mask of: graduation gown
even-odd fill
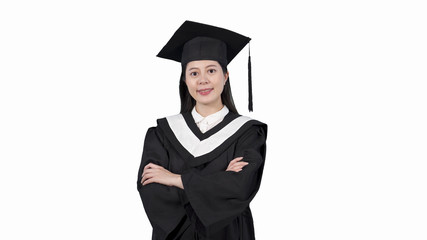
[[[253,221],[249,204],[257,192],[260,186],[266,152],[267,125],[254,119],[229,112],[219,124],[204,133],[200,131],[190,113],[179,114],[157,120],[157,127],[149,128],[146,134],[140,167],[138,172],[137,187],[146,213],[153,228],[152,235],[152,240],[179,239],[188,240],[192,239],[215,240],[246,240],[255,239]],[[156,183],[151,183],[142,187],[141,183],[143,168],[149,163],[160,165],[172,172],[181,175],[184,188],[171,187]],[[239,172],[226,171],[229,162],[237,157],[243,157],[243,161],[250,163]]]

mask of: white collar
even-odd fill
[[[194,107],[192,111],[192,115],[196,123],[200,123],[201,121],[205,121],[208,123],[206,124],[211,124],[219,120],[219,119],[223,119],[229,112],[229,109],[224,105],[222,109],[217,112],[212,114],[205,117],[204,117],[198,113]]]
[[[231,138],[248,122],[253,119],[245,116],[239,116],[233,120],[229,119],[227,120],[227,124],[212,135],[208,137],[201,140],[196,135],[190,128],[182,114],[178,114],[172,116],[166,117],[167,122],[166,127],[170,128],[173,134],[180,144],[183,147],[195,158],[205,156],[209,153],[221,150],[216,150],[220,146],[226,142],[226,140]],[[169,131],[164,133],[169,134]]]

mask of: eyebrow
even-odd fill
[[[219,67],[216,65],[213,64],[206,66],[206,68],[213,67]],[[200,69],[197,67],[193,67],[187,70],[190,71],[194,69]]]

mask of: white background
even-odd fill
[[[155,57],[176,29],[187,19],[227,28],[252,38],[251,44],[254,96],[254,113],[247,112],[247,46],[229,66],[234,98],[240,113],[269,124],[267,159],[261,189],[252,204],[257,239],[329,239],[427,239],[427,126],[427,70],[427,9],[422,1],[243,1],[97,1],[93,0],[55,1],[1,1],[0,6],[0,192],[0,239],[150,239],[151,229],[136,188],[137,173],[146,131],[158,118],[179,113],[178,83],[181,64]]]

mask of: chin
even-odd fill
[[[197,103],[204,105],[209,105],[213,103],[212,101],[205,101],[207,100],[203,101],[198,101],[196,100]]]

